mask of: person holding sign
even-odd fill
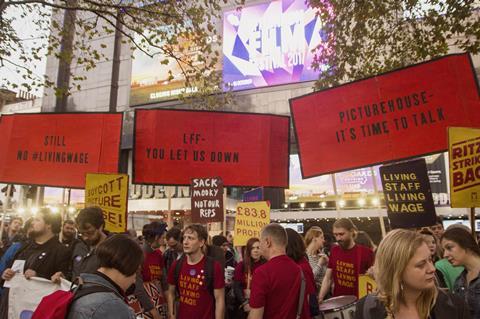
[[[250,311],[250,307],[249,303],[251,283],[253,274],[258,267],[265,263],[265,261],[260,253],[260,240],[257,238],[252,238],[248,240],[244,253],[243,261],[237,264],[234,273],[233,287],[236,299],[240,305],[240,308],[237,312],[235,319],[246,319],[249,311]]]
[[[480,319],[480,248],[470,232],[462,228],[456,227],[454,228],[449,228],[443,235],[441,240],[444,251],[444,255],[453,266],[463,266],[466,268],[455,281],[453,289],[453,293],[460,296],[466,300],[470,308],[471,319]]]
[[[435,276],[435,268],[432,262],[430,251],[423,235],[404,229],[396,229],[387,234],[380,244],[377,250],[374,268],[374,274],[378,289],[376,293],[367,295],[356,304],[355,319],[377,319],[381,318],[392,319],[466,319],[470,318],[465,302],[460,298],[440,290],[436,287]]]
[[[323,301],[333,283],[334,287],[333,292],[333,297],[348,295],[354,295],[358,297],[358,276],[366,273],[369,268],[373,265],[374,258],[374,254],[372,250],[362,245],[356,244],[354,240],[356,236],[357,228],[350,219],[343,218],[337,220],[333,226],[333,233],[337,241],[338,245],[332,247],[327,270],[325,275],[323,281],[319,295],[319,302]]]

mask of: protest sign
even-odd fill
[[[436,214],[429,182],[426,165],[426,161],[422,158],[417,160],[384,166],[380,167],[380,171],[387,210],[388,217],[392,228],[410,228],[428,226],[434,225],[436,221]]]
[[[371,276],[367,275],[359,275],[358,282],[358,290],[359,288],[358,295],[358,299],[362,298],[367,295],[375,292],[377,288],[377,285],[375,281]]]
[[[110,232],[115,232],[119,233],[127,231],[127,212],[128,190],[128,175],[124,174],[86,174],[85,193],[85,206],[99,206],[103,212],[105,223],[105,229]]]
[[[476,76],[470,56],[466,54],[455,54],[338,86],[291,99],[290,107],[298,144],[302,175],[306,178],[424,155],[448,150],[446,127],[451,126],[480,127],[480,102]]]
[[[223,222],[224,217],[223,204],[223,181],[218,177],[216,178],[193,178],[191,186],[191,212],[192,222],[198,223]]]
[[[480,207],[480,129],[455,127],[448,128],[449,144],[449,162],[450,178],[451,200],[451,207],[467,208]]]
[[[163,109],[151,109],[147,110],[135,110],[133,184],[189,185],[194,176],[221,176],[225,186],[243,186],[288,187],[289,143],[289,117],[276,115]]]
[[[77,188],[83,188],[85,184],[85,174],[98,172],[113,173],[118,172],[118,168],[122,120],[122,113],[74,113],[54,114],[43,113],[39,114],[25,114],[5,115],[0,118],[0,133],[2,137],[0,141],[0,182],[16,184],[22,184]]]
[[[238,203],[237,205],[234,232],[234,246],[245,246],[248,240],[253,237],[260,238],[260,232],[262,228],[270,223],[270,206],[268,202],[264,201],[252,202]]]

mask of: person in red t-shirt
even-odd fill
[[[261,254],[269,261],[257,268],[253,276],[249,303],[251,308],[248,319],[295,319],[297,315],[301,285],[302,270],[295,262],[286,255],[287,237],[285,229],[278,224],[273,223],[264,227],[261,232],[260,241],[260,246]],[[310,318],[308,311],[307,297],[305,293],[302,305],[301,318]]]
[[[159,248],[165,243],[165,232],[167,227],[166,223],[155,221],[148,224],[144,225],[142,232],[145,241],[143,245],[144,259],[142,270],[142,275],[145,290],[151,301],[153,306],[158,310],[158,313],[152,313],[144,314],[144,317],[157,319],[158,318],[167,318],[167,306],[165,297],[168,286],[166,282],[165,269],[165,265],[162,253]]]
[[[224,271],[221,266],[217,261],[207,260],[203,252],[208,236],[205,227],[199,224],[191,224],[184,229],[183,236],[183,248],[185,257],[175,261],[170,268],[168,274],[168,279],[169,289],[167,294],[168,298],[169,319],[223,319],[224,315],[225,305],[224,286],[225,288],[224,275]],[[213,295],[209,288],[209,283],[207,282],[206,263],[213,262],[213,276],[212,281]],[[179,298],[177,311],[174,306],[177,287]],[[179,266],[178,283],[175,277],[178,262],[183,263]]]
[[[245,319],[247,316],[250,309],[249,301],[251,288],[251,282],[253,274],[257,268],[265,263],[265,258],[264,260],[260,253],[260,240],[257,238],[250,238],[247,242],[244,253],[243,261],[237,264],[234,272],[233,287],[236,299],[240,307],[237,311],[234,319]]]
[[[374,254],[372,250],[364,246],[356,244],[354,240],[357,231],[356,227],[350,219],[343,218],[337,220],[333,226],[333,232],[338,245],[331,248],[330,257],[327,270],[324,278],[319,295],[319,302],[323,301],[325,297],[330,290],[333,282],[334,287],[333,292],[333,297],[339,296],[350,295],[358,296],[358,276],[367,272],[374,262]]]

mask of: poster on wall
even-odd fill
[[[449,127],[448,131],[449,145],[449,165],[450,177],[451,199],[451,206],[461,208],[480,207],[480,128]]]
[[[448,150],[446,130],[448,126],[461,126],[480,127],[480,101],[476,77],[469,54],[454,54],[440,58],[346,84],[290,99],[290,108],[298,143],[302,174],[304,178],[337,172],[429,154],[442,152]]]
[[[278,1],[270,1],[260,4],[244,7],[240,10],[234,9],[224,12],[223,19],[223,81],[234,90],[241,90],[276,85],[315,80],[318,78],[319,72],[314,70],[311,66],[314,56],[312,52],[325,38],[321,21],[316,11],[303,0],[280,0]]]
[[[444,206],[450,206],[450,198],[448,190],[447,179],[448,169],[445,162],[445,153],[440,153],[423,157],[426,159],[427,167],[427,171],[432,192],[432,195],[435,206],[439,207]]]
[[[134,51],[134,59],[132,59],[132,72],[130,90],[130,100],[129,105],[133,106],[171,100],[176,99],[181,94],[197,93],[198,89],[194,84],[187,86],[186,80],[181,68],[175,60],[160,53],[151,57],[139,50]],[[200,67],[205,62],[198,60],[198,55],[201,54],[193,43],[191,39],[178,37],[178,44],[177,51],[183,52],[183,56],[178,53],[178,56],[192,61],[195,66]],[[218,35],[212,35],[206,37],[206,42],[211,44],[214,50],[221,51]],[[221,62],[219,61],[214,68],[213,72],[220,72],[221,68]],[[172,78],[169,76],[171,71]]]
[[[376,192],[382,190],[381,180],[379,172],[379,166],[376,166],[372,168],[370,167],[362,168],[350,171],[335,174],[336,185],[337,187],[337,191],[339,194],[350,193],[367,193],[372,194]]]
[[[190,185],[192,178],[196,176],[221,176],[225,186],[243,186],[288,187],[289,131],[289,117],[276,115],[201,111],[161,109],[136,110],[135,120],[133,184]]]
[[[117,173],[118,169],[122,120],[122,113],[42,113],[40,114],[27,114],[5,115],[0,118],[0,133],[2,137],[0,141],[0,182],[72,188],[84,188],[85,182],[85,174],[91,172]]]
[[[434,225],[436,221],[436,214],[427,172],[426,161],[422,159],[384,166],[379,167],[382,180],[384,196],[387,209],[387,214],[392,228],[410,228],[428,226]]]

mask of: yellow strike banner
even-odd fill
[[[124,174],[89,174],[86,175],[85,196],[85,207],[98,206],[102,208],[105,222],[105,229],[110,232],[125,232],[127,229],[127,217],[128,183],[128,175]]]
[[[237,204],[234,232],[234,246],[246,246],[248,240],[253,237],[259,238],[262,227],[270,223],[270,207],[268,202],[264,201],[258,202],[246,202]]]
[[[451,201],[451,207],[462,208],[480,207],[480,129],[456,127],[448,127],[449,147],[449,163],[450,179]]]
[[[377,290],[377,285],[373,278],[367,275],[360,275],[358,279],[358,298],[361,298],[371,293],[375,292],[376,288]]]

